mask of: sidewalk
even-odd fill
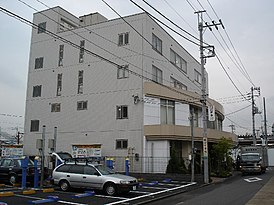
[[[273,205],[274,203],[274,177],[272,177],[268,182],[268,183],[263,186],[256,194],[246,205]]]

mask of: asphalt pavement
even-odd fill
[[[273,205],[274,203],[274,177],[272,177],[256,194],[251,200],[250,199],[246,205]]]

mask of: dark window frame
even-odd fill
[[[116,139],[116,149],[127,149],[128,147],[128,139]]]
[[[129,68],[128,70],[129,65],[121,65],[123,66],[118,66],[117,71],[117,79],[120,79],[129,78]]]
[[[39,131],[39,127],[40,121],[38,120],[31,120],[30,128],[30,132],[38,132]]]
[[[45,57],[37,57],[39,58],[35,58],[35,62],[34,69],[39,69],[43,68],[44,58]]]
[[[161,39],[153,33],[152,34],[152,48],[156,51],[162,55],[163,43]]]
[[[118,34],[118,46],[122,46],[130,44],[129,43],[129,32],[124,32],[126,33],[122,33]]]
[[[40,34],[41,33],[45,33],[46,31],[46,22],[43,22],[38,24],[38,29],[37,33]]]
[[[88,101],[77,101],[77,110],[87,110],[88,105]]]
[[[33,92],[32,97],[41,97],[42,89],[42,85],[35,85],[37,86],[33,86]]]

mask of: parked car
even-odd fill
[[[13,185],[22,181],[22,157],[10,157],[6,158],[1,158],[0,161],[0,180],[4,181],[8,181],[9,183]],[[26,180],[28,183],[34,181],[34,163],[30,158],[28,161],[28,167],[26,171]],[[45,177],[49,176],[48,171],[48,169],[45,169],[44,177],[45,175]]]
[[[101,164],[95,164],[88,162],[84,163],[80,163],[76,162],[74,163],[65,163],[60,165],[53,170],[52,177],[54,184],[60,186],[61,190],[66,191],[71,187],[80,188],[89,188],[97,190],[102,190],[108,195],[112,196],[121,193],[126,193],[132,190],[136,190],[138,185],[137,179],[133,177],[121,174],[118,174]]]

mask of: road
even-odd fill
[[[211,184],[195,190],[176,195],[175,196],[163,199],[162,200],[149,203],[151,205],[167,205],[165,204],[174,205],[194,205],[192,204],[199,205],[243,205],[247,203],[268,181],[274,174],[274,170],[268,170],[265,174],[259,175],[250,175],[242,177],[240,173],[228,179],[221,183]]]
[[[50,192],[45,191],[48,189],[37,190],[32,193],[28,193],[24,194],[22,189],[8,186],[0,187],[0,193],[7,193],[12,192],[13,196],[8,196],[0,195],[0,205],[2,201],[8,204],[8,205],[19,204],[23,205],[32,203],[36,204],[42,200],[44,205],[46,200],[49,204],[73,204],[77,205],[98,204],[107,204],[111,205],[122,204],[132,204],[168,205],[220,205],[244,205],[265,185],[274,174],[274,169],[262,175],[243,176],[239,173],[221,182],[204,185],[173,180],[152,181],[142,182],[137,191],[132,191],[128,194],[112,197],[106,196],[99,192],[92,194],[88,194],[82,189],[73,189],[68,192],[62,192],[57,186],[54,190],[52,187]],[[26,190],[30,192],[34,190]],[[55,200],[52,200],[52,196]]]

